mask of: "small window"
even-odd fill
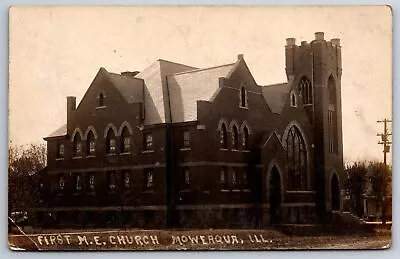
[[[104,94],[102,93],[100,93],[98,97],[98,107],[100,107],[104,106]]]
[[[108,173],[108,183],[109,189],[110,191],[114,191],[116,188],[116,175],[114,171]]]
[[[223,123],[220,130],[220,140],[221,146],[223,149],[227,149],[228,146],[227,141],[227,129],[225,123]]]
[[[235,169],[232,169],[232,185],[233,189],[237,189],[237,188],[239,184],[238,177],[237,173]]]
[[[65,179],[64,175],[59,175],[58,180],[58,187],[59,191],[63,191],[65,187]]]
[[[190,146],[190,132],[188,131],[184,131],[183,134],[183,147],[185,148],[189,148]]]
[[[64,143],[58,143],[57,154],[57,158],[64,158],[64,156],[65,148]]]
[[[125,171],[124,174],[124,187],[125,189],[129,189],[131,184],[131,176],[129,171]]]
[[[222,189],[228,189],[228,180],[227,175],[228,171],[225,167],[221,169],[220,176],[220,184]]]
[[[293,107],[297,107],[297,103],[296,94],[293,92],[292,91],[290,96],[291,102],[291,106]]]
[[[249,148],[249,131],[247,127],[245,126],[244,125],[243,132],[243,136],[242,134],[243,140],[242,138],[243,148],[244,150],[248,150]]]
[[[239,146],[238,141],[238,130],[235,124],[232,128],[232,146],[234,150],[238,150]]]
[[[240,107],[245,108],[247,108],[247,92],[244,86],[242,88],[241,86],[240,95]]]
[[[116,151],[116,144],[115,135],[112,129],[109,129],[108,133],[107,134],[106,152],[108,154],[114,154]]]
[[[145,189],[152,189],[154,185],[154,183],[153,172],[150,170],[145,170]]]
[[[183,167],[181,182],[182,189],[188,189],[190,185],[190,172],[189,168],[185,167],[184,169]]]
[[[90,131],[87,137],[87,153],[90,157],[91,156],[95,155],[95,148],[96,144],[95,137],[92,131]]]
[[[151,134],[150,133],[146,133],[145,135],[144,133],[144,141],[145,141],[144,145],[144,149],[147,150],[152,150],[153,146],[153,139]]]
[[[81,175],[80,174],[76,174],[75,177],[75,191],[81,191],[82,189]]]
[[[82,155],[82,146],[81,139],[79,134],[77,134],[74,136],[73,145],[73,157],[81,157]]]
[[[242,183],[244,188],[248,188],[248,173],[247,171],[243,171],[242,179]]]
[[[89,192],[90,191],[94,191],[95,187],[95,178],[94,174],[89,174],[88,185]]]
[[[130,152],[131,148],[131,139],[129,131],[127,127],[124,127],[124,128],[121,135],[121,153],[126,153]]]

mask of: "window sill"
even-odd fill
[[[250,153],[250,150],[241,150],[241,152],[248,153]]]
[[[230,151],[226,148],[220,148],[221,151]]]
[[[221,192],[229,192],[229,190],[227,189],[221,189]]]
[[[77,159],[82,159],[84,157],[80,156],[76,156],[71,158],[74,160]]]
[[[86,156],[86,158],[93,158],[97,156],[94,155],[90,155]]]
[[[210,191],[208,190],[203,190],[202,192],[205,194],[210,194]]]
[[[130,155],[132,153],[130,152],[124,152],[122,153],[119,154],[125,156],[127,155]]]
[[[181,148],[180,151],[191,151],[191,148],[189,147],[185,147],[187,148]]]
[[[101,106],[97,106],[96,109],[104,109],[108,106],[103,106],[105,105]]]
[[[233,149],[230,151],[235,152],[239,152],[241,151],[237,149]]]
[[[249,110],[249,107],[244,106],[240,106],[239,104],[239,108],[242,109]]]
[[[182,193],[188,193],[192,191],[189,189],[185,189],[180,191]]]
[[[152,150],[145,150],[140,153],[144,154],[149,153],[153,153],[156,151]]]
[[[65,159],[63,158],[56,158],[56,161],[63,161]]]
[[[240,192],[240,190],[238,189],[233,189],[232,192]]]
[[[74,191],[73,196],[75,196],[82,195],[82,191]]]
[[[114,153],[109,153],[105,155],[108,157],[115,156],[118,154]]]
[[[251,189],[244,189],[243,192],[251,192]]]
[[[151,194],[155,193],[155,191],[153,190],[146,190],[142,192],[144,193]]]

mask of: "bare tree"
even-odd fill
[[[14,145],[11,140],[9,143],[8,172],[8,190],[9,214],[13,211],[24,211],[29,207],[33,206],[37,197],[38,185],[36,181],[36,173],[46,166],[46,146],[43,144],[31,144],[23,146]]]

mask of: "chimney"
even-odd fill
[[[338,38],[333,38],[335,39],[331,39],[330,41],[333,45],[338,46],[340,46],[340,39]]]
[[[76,108],[76,97],[74,96],[68,96],[67,99],[67,129],[69,133],[70,131],[70,125],[73,113],[75,112]]]
[[[237,59],[239,60],[243,60],[244,59],[244,55],[242,54],[238,54]]]
[[[315,32],[315,40],[324,40],[324,32]]]
[[[67,112],[71,111],[75,111],[76,109],[76,97],[74,96],[68,96],[67,99]]]
[[[295,44],[296,39],[294,38],[288,38],[286,39],[285,54],[285,58],[286,74],[288,78],[294,74],[294,65],[295,67],[294,61],[295,63],[296,47],[297,47]]]
[[[295,45],[295,43],[296,39],[294,38],[287,38],[286,41],[286,46],[290,47]]]

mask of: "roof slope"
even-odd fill
[[[143,79],[145,83],[144,87],[145,115],[145,119],[144,124],[148,125],[149,124],[162,123],[166,122],[166,118],[169,113],[169,109],[168,94],[166,80],[166,76],[172,74],[185,71],[196,69],[197,68],[185,65],[159,59],[154,63],[135,76],[138,78]]]
[[[105,71],[108,73],[106,73],[111,82],[114,86],[120,93],[128,103],[143,102],[143,80],[136,78],[132,76],[123,75],[109,72]]]
[[[66,136],[67,134],[67,124],[65,124],[63,125],[51,133],[46,137],[45,138],[45,139],[48,138],[62,136]]]
[[[199,100],[210,101],[215,92],[219,89],[219,77],[226,77],[235,65],[235,63],[230,64],[214,67],[202,69],[198,69],[174,74],[167,77],[171,108],[172,122],[179,122],[197,120],[197,101]]]
[[[289,83],[279,83],[281,84],[277,84],[262,86],[262,94],[264,98],[272,112],[277,114],[281,114],[288,96],[290,89],[290,87]]]

